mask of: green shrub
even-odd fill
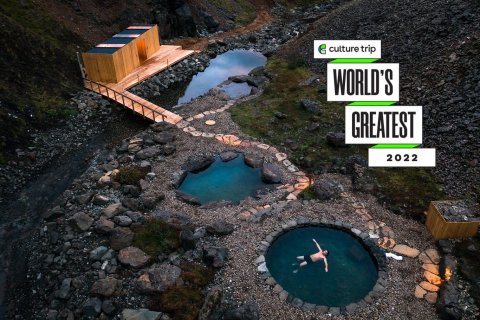
[[[210,269],[203,265],[192,263],[188,263],[181,265],[182,273],[182,278],[185,283],[193,287],[202,288],[209,284],[213,280],[214,276],[214,272]]]
[[[161,253],[169,254],[179,248],[180,244],[179,235],[180,231],[176,226],[169,224],[162,220],[156,219],[147,220],[142,226],[134,228],[134,245],[150,255],[155,256],[159,255]]]
[[[300,198],[305,200],[309,200],[316,199],[316,195],[312,187],[307,187],[309,188],[304,189],[299,195]]]
[[[118,173],[114,178],[115,181],[121,184],[130,185],[139,185],[140,180],[145,178],[146,174],[149,172],[148,168],[144,168],[137,166],[132,166],[128,167],[120,168]]]
[[[198,317],[199,311],[203,304],[204,296],[199,288],[182,286],[177,286],[166,290],[166,291],[159,296],[152,299],[149,308],[152,310],[166,312],[175,320],[196,320]]]

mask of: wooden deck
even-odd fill
[[[193,50],[183,50],[180,46],[166,45],[162,45],[158,51],[149,59],[145,61],[142,65],[134,70],[118,83],[100,83],[86,79],[84,84],[87,89],[98,93],[132,110],[136,113],[155,122],[165,121],[170,123],[175,124],[181,121],[182,117],[171,112],[144,99],[127,91],[130,88],[197,52]]]

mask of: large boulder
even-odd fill
[[[320,112],[321,104],[320,102],[307,99],[302,99],[300,102],[301,107],[303,107],[306,111],[314,113],[316,113]]]
[[[327,132],[326,139],[327,143],[335,147],[347,147],[349,146],[345,144],[345,133],[341,132],[329,132],[328,134]]]
[[[314,182],[312,188],[315,193],[316,197],[321,200],[326,200],[335,199],[340,197],[340,193],[344,190],[343,186],[335,180],[326,178],[327,179],[319,179]]]
[[[107,219],[109,219],[125,211],[126,210],[122,205],[121,203],[113,203],[106,207],[102,212],[103,216]]]
[[[95,220],[88,215],[82,212],[77,212],[69,221],[72,226],[82,231],[84,231],[88,230]]]
[[[268,183],[280,183],[281,181],[281,171],[278,165],[272,163],[268,163],[263,165],[261,173],[261,177],[263,182]]]
[[[206,227],[207,232],[214,235],[219,235],[221,236],[231,234],[234,230],[234,225],[225,221],[217,221],[212,224]]]
[[[193,205],[201,205],[200,200],[195,197],[189,194],[179,190],[176,190],[175,192],[176,198],[186,203]]]
[[[138,248],[130,246],[130,247],[125,248],[120,250],[118,257],[119,261],[123,264],[130,267],[135,268],[141,268],[145,266],[150,260],[150,256]]]
[[[182,167],[182,169],[187,170],[185,171],[197,172],[204,170],[210,166],[215,160],[214,156],[200,155],[194,155],[196,156],[191,156],[187,161]]]
[[[219,286],[213,286],[208,292],[201,309],[200,310],[198,320],[206,320],[210,319],[212,314],[214,313],[216,308],[221,303],[223,292],[222,293],[222,288]]]
[[[227,258],[228,252],[228,251],[226,247],[220,247],[210,246],[204,248],[204,255],[203,255],[205,263],[215,268],[220,268],[224,266]]]
[[[244,159],[245,164],[253,168],[259,168],[263,166],[264,160],[263,156],[262,156],[255,154],[245,154]]]
[[[121,320],[158,320],[162,319],[163,314],[159,312],[153,311],[146,309],[124,309],[121,314]]]
[[[149,147],[139,151],[139,152],[136,153],[136,158],[141,159],[139,160],[144,160],[146,159],[155,157],[162,153],[162,150],[158,147],[152,146],[154,147]]]
[[[452,278],[450,281],[446,282],[441,286],[436,304],[438,312],[442,319],[447,319],[458,320],[462,319],[462,311],[461,307],[459,303],[460,293],[459,289],[457,288],[458,282]]]
[[[162,145],[173,142],[175,140],[175,136],[171,133],[167,132],[162,132],[153,136],[152,139],[155,142]]]
[[[173,286],[181,282],[180,276],[182,272],[180,268],[169,263],[164,263],[160,264],[156,264],[152,266],[139,277],[136,281],[137,288],[144,293],[160,293]]]
[[[227,162],[232,160],[238,157],[239,154],[236,152],[230,151],[226,151],[219,154],[220,157],[223,162]]]
[[[83,303],[82,309],[83,313],[86,317],[90,317],[92,318],[97,316],[101,313],[102,302],[99,298],[93,297],[94,298],[90,298]]]
[[[110,247],[114,249],[115,250],[120,250],[129,246],[133,243],[134,234],[129,228],[119,227],[118,227],[113,229],[110,233]]]
[[[90,292],[93,296],[94,295],[105,297],[109,297],[113,295],[117,290],[121,290],[122,282],[112,277],[108,277],[106,278],[97,280],[92,286]]]
[[[235,309],[226,311],[224,315],[224,320],[258,320],[260,316],[259,308],[256,302],[249,302]]]
[[[185,250],[192,250],[195,248],[196,240],[192,231],[188,229],[184,230],[183,229],[180,233],[180,239],[181,247]]]

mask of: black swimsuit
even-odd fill
[[[310,256],[311,255],[305,255],[304,258],[305,262],[307,262],[307,264],[312,263],[313,263],[313,261]]]

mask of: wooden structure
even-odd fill
[[[81,55],[86,73],[88,79],[99,82],[118,83],[136,68],[142,65],[145,61],[153,56],[160,48],[160,41],[157,25],[144,25],[140,26],[131,26]]]
[[[480,226],[480,219],[468,219],[465,221],[450,221],[445,218],[439,207],[441,205],[454,205],[462,201],[431,201],[427,214],[426,226],[435,240],[453,238],[461,238],[472,237],[476,235],[478,231],[478,227]]]
[[[127,91],[132,87],[195,53],[195,50],[183,50],[181,46],[167,45],[160,45],[157,25],[139,25],[128,28],[90,50],[82,54],[85,88],[100,94],[122,105],[136,113],[155,122],[165,121],[174,124],[181,121],[182,117],[171,112]]]

